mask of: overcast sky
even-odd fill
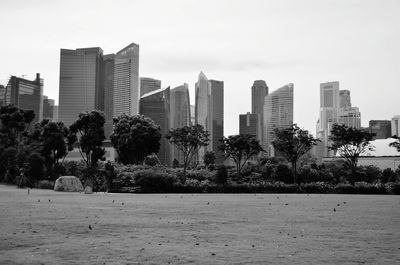
[[[0,0],[0,83],[5,84],[10,75],[25,76],[33,79],[37,71],[45,80],[44,94],[58,101],[60,48],[101,47],[105,53],[115,53],[132,42],[140,44],[140,76],[162,79],[162,86],[176,86],[185,82],[189,84],[192,105],[194,102],[194,85],[201,70],[211,79],[223,80],[225,84],[225,135],[238,134],[238,115],[251,110],[251,87],[254,80],[265,79],[271,91],[289,83],[294,83],[294,122],[314,133],[319,110],[319,83],[330,81],[340,81],[340,89],[350,89],[353,106],[360,107],[363,126],[367,126],[370,119],[390,119],[400,111],[400,0],[343,0],[339,1],[315,0],[270,1],[264,0],[224,1],[212,0],[153,1],[147,0],[114,1]]]

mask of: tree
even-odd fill
[[[96,110],[89,112],[83,112],[79,114],[78,118],[69,128],[70,131],[68,137],[68,141],[70,145],[77,143],[80,153],[82,157],[88,168],[96,165],[98,160],[104,160],[104,156],[105,152],[104,148],[102,148],[102,144],[105,139],[104,131],[105,117],[103,112]]]
[[[137,164],[143,162],[147,155],[158,152],[160,148],[161,130],[159,126],[151,119],[142,115],[130,116],[123,114],[113,120],[114,126],[114,130],[110,138],[112,143],[118,154],[120,162],[124,164]]]
[[[69,151],[73,149],[72,143],[68,142],[69,129],[65,126],[63,122],[52,122],[46,119],[41,122],[36,124],[33,131],[29,135],[31,140],[39,143],[42,148],[41,153],[46,161],[47,172],[54,172],[57,177],[57,170],[60,166],[60,159],[64,159],[67,155]]]
[[[193,156],[198,150],[201,146],[207,146],[209,143],[209,132],[205,131],[202,125],[197,124],[190,126],[185,126],[181,128],[172,129],[167,133],[166,137],[176,148],[182,152],[183,156],[183,166],[184,168],[183,175],[184,180],[186,176],[186,170]]]
[[[278,128],[274,130],[275,138],[272,142],[273,147],[290,163],[291,163],[293,180],[294,183],[298,183],[297,164],[300,158],[308,152],[315,145],[316,145],[319,140],[315,139],[308,131],[300,128],[295,124],[288,128],[284,128],[280,129]]]
[[[245,134],[235,135],[227,137],[229,138],[224,137],[220,140],[222,144],[218,147],[225,155],[227,157],[233,160],[236,165],[237,174],[240,175],[243,167],[250,158],[258,154],[263,150],[258,140],[256,140],[254,136]]]
[[[215,164],[216,156],[215,152],[213,151],[206,151],[203,157],[204,164],[208,167]]]
[[[358,160],[359,156],[367,151],[371,151],[375,149],[370,145],[370,142],[373,138],[374,134],[358,129],[352,127],[348,127],[344,125],[334,124],[331,131],[331,135],[328,139],[333,142],[329,149],[339,153],[341,157],[345,159],[345,164],[351,171],[354,180],[354,178],[357,168]]]
[[[395,135],[396,136],[391,137],[394,138],[396,141],[389,144],[390,147],[392,147],[396,148],[399,153],[400,151],[400,137],[399,137]]]

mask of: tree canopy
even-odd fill
[[[159,126],[151,119],[142,115],[129,116],[125,114],[123,114],[113,120],[114,126],[114,130],[110,138],[113,145],[118,152],[119,160],[124,164],[135,164],[142,163],[147,156],[153,153],[158,153],[160,148],[161,130]]]
[[[285,158],[291,163],[292,167],[293,182],[296,183],[298,182],[297,175],[297,163],[300,158],[309,151],[310,151],[313,146],[316,145],[319,140],[315,139],[308,131],[300,128],[294,123],[291,127],[285,128],[280,129],[278,128],[274,130],[275,138],[272,142],[273,147],[279,152],[279,154]]]
[[[103,112],[96,110],[89,112],[83,112],[79,114],[78,118],[69,128],[70,131],[68,137],[68,141],[71,145],[77,143],[80,153],[84,161],[88,167],[96,165],[98,160],[103,160],[105,152],[104,148],[102,148],[102,144],[105,139],[104,131],[105,117]]]
[[[371,151],[375,148],[369,144],[373,138],[374,134],[368,132],[360,129],[358,129],[344,125],[334,124],[331,131],[331,135],[329,139],[332,143],[329,149],[339,152],[340,156],[344,159],[347,166],[352,172],[354,174],[357,168],[358,160],[359,156],[367,151]]]
[[[220,140],[222,144],[218,148],[224,153],[226,157],[232,159],[236,165],[237,174],[240,175],[243,167],[250,158],[254,156],[259,154],[263,149],[258,140],[254,136],[245,134],[238,134],[240,135],[235,135],[224,137]]]
[[[166,137],[176,148],[182,152],[183,156],[184,176],[186,175],[186,170],[192,158],[199,148],[203,146],[207,146],[209,143],[209,132],[205,131],[202,125],[197,124],[190,126],[185,126],[180,128],[172,129],[167,133]]]

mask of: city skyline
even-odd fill
[[[36,3],[22,1],[17,4],[11,1],[2,1],[0,5],[5,14],[0,18],[0,29],[11,41],[2,43],[0,73],[0,83],[6,85],[9,75],[28,75],[26,79],[34,79],[35,73],[40,73],[45,82],[43,94],[57,101],[59,85],[59,48],[74,49],[78,47],[102,47],[106,54],[118,50],[127,43],[136,42],[141,48],[139,75],[161,80],[164,85],[173,87],[188,82],[190,93],[190,101],[194,102],[194,90],[198,72],[202,71],[225,82],[224,135],[238,134],[239,130],[238,114],[247,113],[251,108],[251,95],[250,90],[254,80],[264,79],[271,91],[286,83],[294,83],[296,87],[294,102],[294,122],[315,134],[315,124],[318,118],[319,106],[319,84],[330,81],[340,81],[341,88],[352,91],[352,103],[362,111],[362,126],[367,128],[369,120],[389,120],[400,112],[398,107],[399,85],[400,39],[398,35],[400,20],[397,14],[400,9],[400,3],[395,1],[300,1],[253,1],[249,4],[236,1],[203,2],[190,1],[170,3],[156,2],[126,2],[114,4],[110,1],[104,1],[95,7],[89,3],[81,3],[72,16],[68,8],[72,3],[44,1]],[[19,33],[26,32],[26,21],[37,30],[34,35]],[[128,15],[133,9],[141,11],[134,17]],[[21,13],[25,14],[18,21],[11,18]],[[39,9],[42,15],[39,19],[35,16]],[[144,19],[152,13],[152,21]],[[20,4],[24,5],[24,11],[19,10]],[[155,4],[161,8],[154,10]]]

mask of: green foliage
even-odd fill
[[[179,162],[175,157],[172,164],[172,168],[179,168],[180,166]]]
[[[71,146],[76,142],[83,159],[86,164],[88,168],[97,164],[98,160],[104,160],[104,156],[105,152],[104,148],[102,148],[102,144],[105,139],[104,131],[105,117],[103,112],[96,110],[89,112],[83,112],[79,114],[78,119],[69,127],[70,133],[69,131],[68,142]]]
[[[363,130],[350,127],[343,125],[334,124],[331,131],[331,135],[329,139],[332,143],[330,149],[339,152],[340,156],[344,158],[347,166],[354,174],[357,168],[358,160],[359,156],[367,151],[372,151],[374,147],[370,146],[370,142],[373,138],[374,134],[372,134]]]
[[[158,152],[160,148],[161,130],[159,126],[155,124],[153,120],[142,115],[138,115],[130,116],[123,114],[113,120],[114,126],[114,130],[110,138],[113,145],[117,150],[120,162],[124,164],[137,164],[142,163],[146,156]]]
[[[223,185],[227,183],[228,177],[228,173],[227,169],[225,165],[218,165],[217,170],[217,172],[215,178],[215,183],[217,184],[221,184]]]
[[[235,135],[227,137],[229,138],[224,137],[220,140],[222,144],[218,148],[224,153],[226,157],[232,159],[236,165],[237,174],[241,175],[242,168],[250,158],[258,154],[263,150],[259,142],[255,138],[254,136],[250,135]]]
[[[393,182],[400,182],[399,176],[397,175],[395,171],[394,171],[390,168],[388,168],[382,171],[381,180],[382,183]]]
[[[215,164],[216,159],[216,155],[214,151],[206,151],[203,157],[204,164],[206,167],[210,167],[210,166]]]
[[[40,189],[48,189],[53,190],[54,188],[54,183],[55,185],[54,181],[44,180],[40,180],[37,185],[37,188]]]
[[[183,169],[184,167],[183,176],[183,183],[185,180],[186,170],[193,156],[198,150],[201,146],[207,146],[209,143],[209,133],[204,130],[203,126],[197,124],[190,126],[185,126],[181,128],[171,129],[166,136],[170,143],[172,143],[176,148],[182,152],[183,156]]]
[[[399,153],[400,151],[400,137],[395,135],[396,136],[391,137],[393,138],[397,141],[395,141],[389,144],[390,147],[396,148]]]
[[[293,183],[298,183],[297,174],[297,164],[300,158],[305,154],[310,151],[313,146],[317,144],[319,140],[315,139],[307,130],[300,129],[295,123],[291,127],[287,128],[280,129],[278,128],[274,130],[275,138],[272,142],[273,147],[279,152],[279,154],[286,158],[292,165]]]
[[[144,164],[150,166],[157,166],[161,165],[161,163],[157,155],[156,154],[152,154],[147,156],[146,157],[144,160]]]
[[[149,170],[145,170],[139,171],[134,174],[134,180],[136,185],[140,187],[141,192],[170,192],[173,188],[175,181],[176,183],[176,178],[165,172],[151,169]]]

